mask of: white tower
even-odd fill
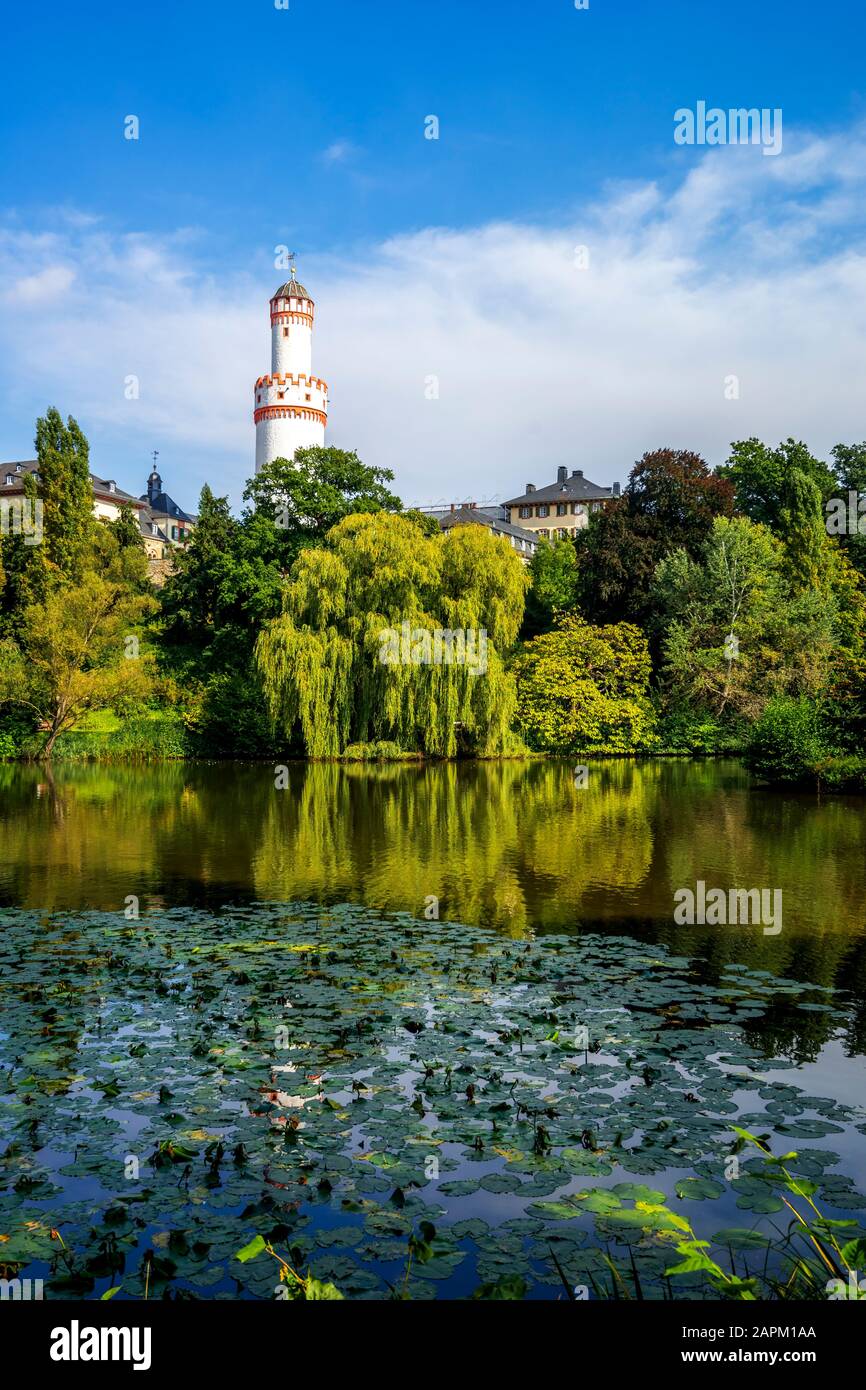
[[[254,393],[254,418],[256,429],[256,473],[267,463],[280,456],[291,461],[298,448],[324,445],[327,420],[328,390],[326,383],[313,375],[311,365],[314,304],[306,289],[297,281],[293,265],[290,280],[281,286],[270,300],[272,347],[271,373],[257,379]]]

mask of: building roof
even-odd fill
[[[587,479],[581,470],[573,470],[571,475],[539,489],[533,489],[516,498],[509,500],[505,505],[509,507],[566,500],[579,501],[611,498],[615,495],[613,489],[600,486]]]
[[[469,508],[477,513],[482,513],[498,522],[509,522],[509,510],[501,503],[483,503],[471,504],[464,502],[462,503],[453,503],[447,506],[441,506],[421,507],[417,508],[422,514],[431,516],[439,520],[452,514],[457,510]]]
[[[138,500],[148,506],[155,515],[162,517],[169,517],[173,520],[195,523],[195,517],[186,513],[165,491],[160,491],[154,495],[143,494]]]
[[[271,299],[293,297],[306,299],[313,303],[312,297],[301,283],[293,279],[279,287],[275,292]]]
[[[158,540],[168,544],[168,538],[159,525],[149,507],[145,505],[137,512],[140,531],[144,538]]]
[[[439,518],[440,529],[446,530],[456,525],[476,524],[486,526],[498,533],[523,541],[529,542],[536,547],[539,542],[538,535],[534,532],[491,516],[480,508],[464,506],[446,514]]]
[[[129,502],[138,510],[141,505],[141,501],[119,487],[114,480],[101,478],[90,472],[91,484],[95,495],[122,503]],[[38,472],[38,460],[33,460],[0,463],[0,488],[13,485],[5,485],[5,478],[10,472],[21,476],[22,482],[25,474],[34,474]]]

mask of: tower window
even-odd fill
[[[283,326],[283,336],[287,338],[289,334],[289,330],[287,326]]]

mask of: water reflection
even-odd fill
[[[286,790],[275,790],[273,767],[263,764],[58,765],[53,771],[18,765],[0,765],[0,902],[32,908],[121,910],[130,893],[147,905],[220,904],[245,898],[353,901],[423,917],[425,900],[435,894],[443,918],[492,925],[517,937],[532,929],[614,929],[665,942],[679,952],[700,954],[715,971],[732,959],[828,984],[840,983],[866,995],[866,965],[862,948],[866,895],[866,821],[862,800],[785,796],[753,788],[737,763],[615,762],[593,764],[587,786],[577,786],[569,763],[523,762],[370,767],[321,764],[291,766]],[[778,938],[764,937],[759,928],[688,928],[673,925],[673,893],[701,878],[715,887],[778,887],[784,892],[784,930]]]

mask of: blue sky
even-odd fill
[[[94,468],[131,487],[157,446],[173,491],[189,505],[206,477],[237,501],[252,457],[251,380],[268,366],[266,299],[276,283],[274,246],[289,243],[318,305],[315,367],[329,380],[333,402],[329,439],[393,467],[406,497],[508,493],[578,460],[601,481],[625,476],[637,452],[666,441],[718,452],[727,436],[808,426],[822,448],[856,423],[855,407],[822,417],[815,381],[783,381],[769,380],[774,304],[749,338],[725,343],[730,373],[745,363],[754,389],[735,426],[709,409],[705,432],[675,351],[665,372],[656,341],[640,359],[624,312],[622,276],[644,271],[668,283],[675,324],[692,335],[683,362],[725,323],[724,300],[757,306],[768,283],[789,305],[792,284],[804,295],[803,324],[816,310],[810,266],[825,269],[823,309],[833,313],[853,292],[839,282],[863,247],[862,203],[849,162],[866,120],[866,10],[851,0],[726,0],[595,0],[578,12],[572,0],[292,1],[285,12],[262,0],[59,4],[7,9],[0,114],[0,301],[5,295],[7,331],[0,330],[0,455],[29,456],[35,415],[51,402],[77,415],[92,439]],[[673,111],[703,99],[711,105],[782,108],[787,178],[757,151],[681,149],[672,142]],[[605,294],[565,305],[544,265],[585,234],[609,271]],[[407,323],[412,372],[443,382],[435,414],[402,371],[400,317]],[[116,371],[136,372],[141,358],[142,398],[134,407],[116,398]],[[511,294],[533,265],[540,291],[527,282],[510,323],[501,302]],[[809,247],[791,228],[822,207]],[[442,123],[438,142],[423,140],[423,119],[432,112]],[[515,379],[526,393],[525,428],[514,418]],[[141,140],[123,140],[123,118],[139,115]],[[603,358],[604,390],[595,380],[589,333]],[[633,400],[637,418],[624,421],[616,400]],[[576,343],[572,370],[550,373]],[[601,329],[618,320],[621,347]],[[500,429],[496,395],[508,401]]]

